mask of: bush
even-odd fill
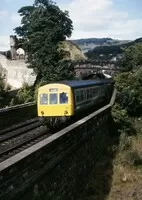
[[[35,101],[34,100],[34,91],[33,87],[29,86],[27,85],[29,84],[24,83],[22,87],[18,92],[15,98],[11,100],[10,105],[21,104],[31,102]]]
[[[129,72],[121,73],[115,77],[115,83],[118,93],[116,101],[120,106],[121,107],[127,111],[128,115],[135,117],[138,117],[142,115],[142,69],[137,70],[132,72]]]
[[[119,104],[115,104],[112,109],[112,116],[115,123],[117,127],[119,132],[121,133],[123,132],[131,134],[129,133],[133,132],[133,128],[131,119],[128,115],[128,114],[126,110],[121,108]]]
[[[48,83],[46,82],[41,82],[43,81],[39,82],[39,83],[35,85],[34,92],[34,101],[37,102],[38,90],[38,88]]]

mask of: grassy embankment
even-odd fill
[[[110,138],[109,142],[106,146],[105,152],[96,163],[95,165],[89,181],[85,189],[83,194],[81,196],[80,200],[142,200],[142,117],[133,122],[133,126],[135,130],[135,134],[130,134],[128,135],[122,132],[121,134],[116,134],[116,136]]]

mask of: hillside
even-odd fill
[[[66,41],[62,43],[60,47],[60,49],[64,49],[65,53],[65,55],[66,59],[70,59],[74,61],[81,60],[86,60],[87,58],[81,50],[77,45],[70,41]]]
[[[107,46],[118,45],[130,42],[131,41],[125,40],[120,40],[109,38],[86,38],[88,39],[84,39],[72,40],[73,43],[79,46],[79,47],[84,53],[95,48],[95,47],[102,46]]]
[[[85,55],[90,59],[99,59],[101,57],[102,60],[103,55],[105,60],[107,56],[108,59],[108,57],[111,58],[115,56],[119,56],[118,55],[123,53],[123,48],[129,47],[138,43],[142,43],[142,38],[139,38],[133,41],[121,44],[108,46],[107,45],[101,46],[99,46],[93,49],[94,50],[89,50]]]

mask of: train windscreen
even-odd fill
[[[47,105],[48,103],[48,94],[40,94],[40,105]]]
[[[57,93],[50,93],[50,104],[57,104],[58,100],[58,98]]]
[[[67,104],[68,102],[68,94],[63,92],[64,93],[60,93],[60,104]]]

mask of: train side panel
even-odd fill
[[[100,86],[95,86],[91,87],[75,89],[74,91],[75,99],[75,112],[79,112],[84,110],[94,105],[96,105],[103,102],[105,99],[105,94],[106,96],[104,85],[98,85]]]

